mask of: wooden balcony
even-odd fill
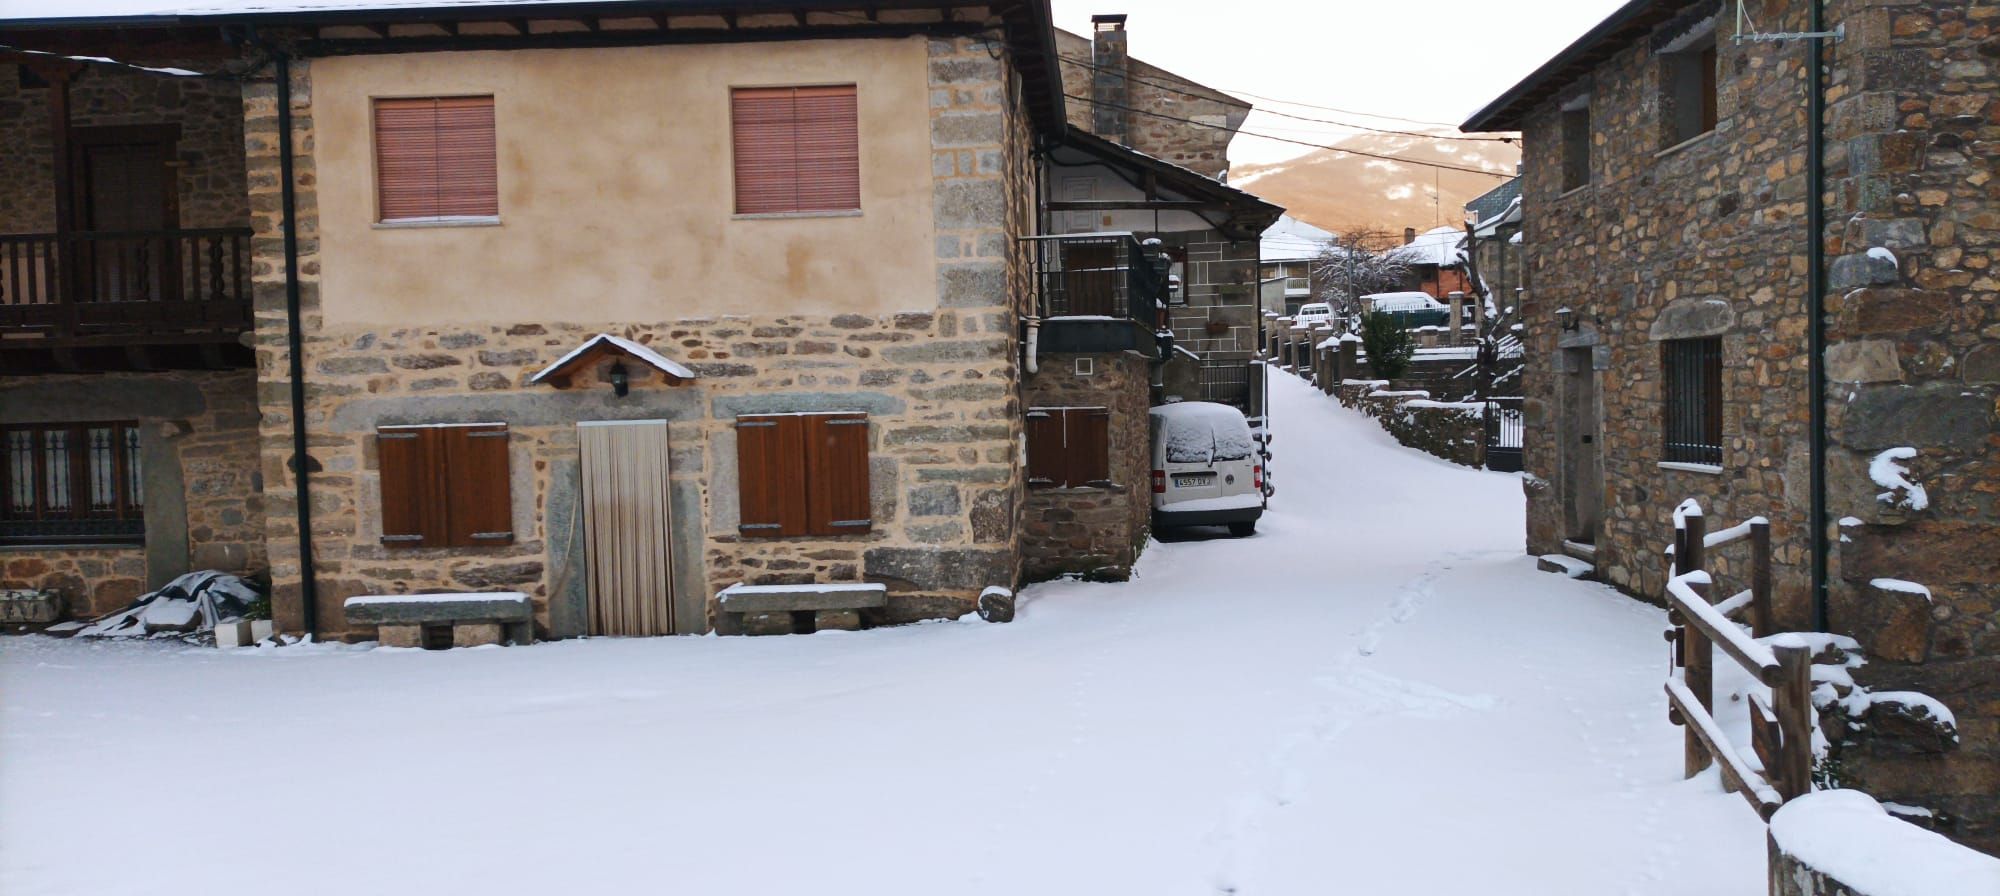
[[[248,365],[252,355],[240,338],[251,327],[249,228],[19,234],[0,234],[0,375],[144,369],[226,368]]]

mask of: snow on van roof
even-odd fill
[[[1363,300],[1369,302],[1375,310],[1386,312],[1436,310],[1448,307],[1431,295],[1421,292],[1394,292],[1374,294],[1363,296]]]

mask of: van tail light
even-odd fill
[[[1253,487],[1261,492],[1263,486],[1263,468],[1261,464],[1253,466]]]
[[[1164,470],[1152,470],[1152,491],[1156,494],[1164,494],[1166,491],[1166,475]]]

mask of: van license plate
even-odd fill
[[[1208,473],[1201,474],[1182,474],[1173,476],[1174,484],[1177,488],[1210,486],[1214,484],[1216,474]]]

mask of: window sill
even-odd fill
[[[371,225],[372,229],[383,230],[449,228],[476,227],[496,227],[502,224],[501,218],[497,216],[465,216],[459,217],[412,219],[404,219],[379,221]]]
[[[844,210],[762,213],[739,213],[732,216],[732,220],[767,220],[863,217],[863,212],[859,209]]]
[[[1588,190],[1594,185],[1590,182],[1571,188],[1566,191],[1559,193],[1556,198],[1558,200],[1566,199]]]
[[[1682,462],[1658,462],[1658,468],[1665,470],[1712,475],[1719,475],[1723,473],[1723,468],[1719,465]]]
[[[1029,490],[1035,493],[1056,495],[1083,494],[1118,493],[1125,491],[1125,486],[1115,483],[1107,482],[1100,485],[1076,486],[1067,486],[1059,487],[1054,485],[1030,483]]]
[[[1655,159],[1662,159],[1703,143],[1713,137],[1716,132],[1712,129],[1660,150],[1655,153]]]

